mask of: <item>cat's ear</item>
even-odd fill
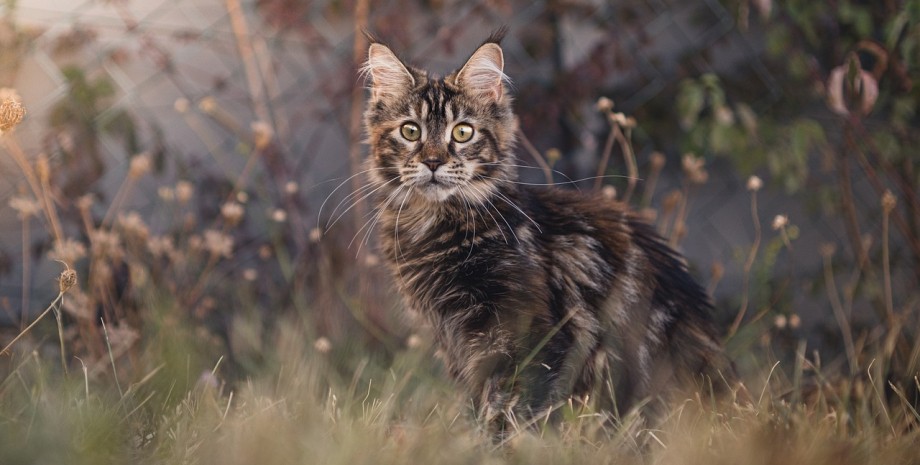
[[[503,83],[508,78],[503,72],[504,61],[502,49],[497,43],[489,42],[479,47],[460,70],[455,79],[456,85],[470,92],[492,99],[497,102],[501,100],[504,92]]]
[[[411,73],[389,48],[381,44],[374,43],[369,46],[368,59],[363,70],[365,74],[369,76],[371,81],[372,100],[377,100],[384,96],[397,96],[403,94],[415,85],[415,79]]]

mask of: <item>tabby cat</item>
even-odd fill
[[[598,196],[555,187],[533,187],[517,182],[514,156],[516,121],[506,86],[499,35],[492,35],[458,71],[441,78],[403,64],[386,45],[372,43],[365,69],[370,81],[370,96],[365,116],[370,152],[370,186],[376,189],[382,252],[408,307],[419,323],[431,325],[438,350],[450,374],[468,391],[480,417],[497,433],[525,420],[542,417],[571,398],[592,397],[603,410],[620,412],[646,398],[662,399],[702,388],[707,392],[723,389],[734,380],[730,362],[725,358],[710,316],[711,306],[703,289],[692,279],[680,257],[662,241],[654,229],[623,204]]]

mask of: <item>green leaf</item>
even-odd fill
[[[692,79],[686,79],[681,82],[679,93],[677,99],[677,109],[682,129],[687,130],[695,125],[705,104],[705,93],[703,87]]]

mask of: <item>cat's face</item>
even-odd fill
[[[461,198],[467,201],[483,202],[501,181],[507,180],[511,176],[515,123],[509,97],[504,90],[503,57],[501,49],[496,43],[486,43],[476,51],[462,68],[442,79],[431,77],[425,72],[407,67],[385,45],[371,44],[366,70],[371,80],[371,96],[365,116],[372,160],[371,177],[381,185],[387,195],[396,191],[434,202],[441,202]]]

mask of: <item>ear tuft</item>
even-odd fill
[[[509,80],[503,71],[504,62],[502,48],[496,43],[488,42],[478,48],[458,73],[455,82],[460,87],[475,94],[490,98],[497,102],[501,100],[504,92],[503,81]]]
[[[361,72],[370,77],[372,96],[372,100],[377,100],[385,96],[398,96],[404,94],[407,90],[415,85],[415,79],[406,67],[387,46],[377,43],[372,43],[368,51],[368,59]]]

